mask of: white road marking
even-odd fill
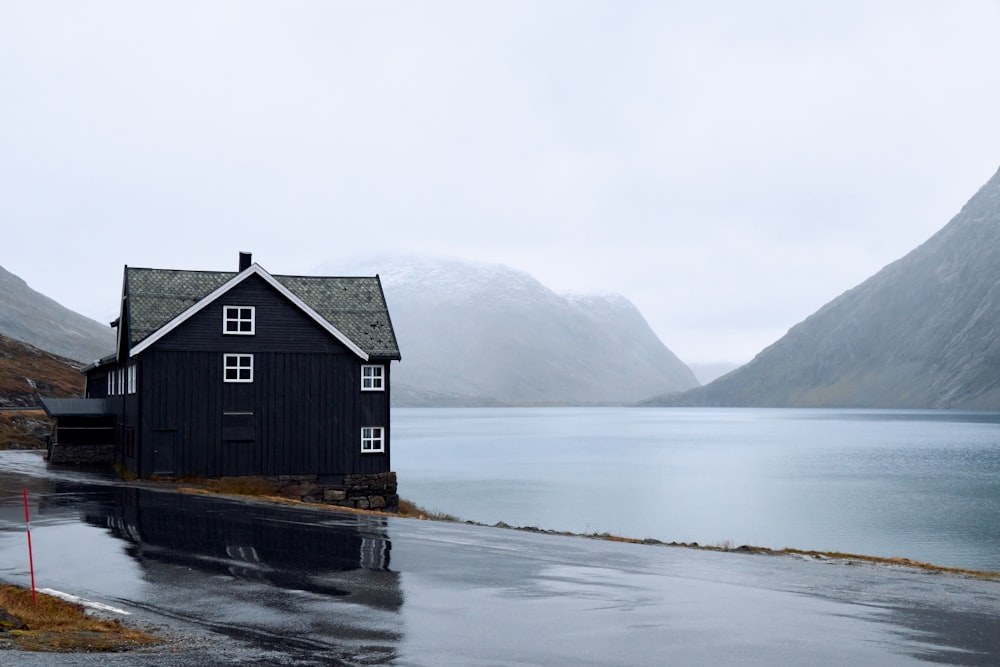
[[[89,608],[104,611],[112,612],[124,615],[131,615],[128,611],[97,602],[91,601],[63,592],[47,588],[40,588],[40,592]]]

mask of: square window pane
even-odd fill
[[[384,390],[384,368],[379,365],[362,365],[362,375],[361,390],[380,391]]]
[[[223,311],[224,325],[223,332],[227,334],[237,334],[254,335],[254,307],[244,306],[224,306]]]
[[[227,382],[253,382],[253,354],[224,354],[224,380]]]

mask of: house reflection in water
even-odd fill
[[[158,565],[174,565],[215,576],[220,575],[254,581],[281,589],[309,592],[386,611],[398,611],[403,602],[398,573],[389,570],[391,544],[385,532],[385,520],[375,517],[257,503],[235,502],[214,497],[117,487],[114,503],[86,506],[83,518],[92,525],[108,528],[113,535],[130,543],[128,551],[153,578]]]

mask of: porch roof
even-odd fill
[[[90,416],[95,417],[112,416],[116,414],[106,398],[43,398],[39,399],[48,417],[73,416]]]

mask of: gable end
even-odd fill
[[[364,361],[369,360],[369,354],[323,316],[257,264],[253,264],[247,269],[239,273],[165,272],[150,270],[129,270],[146,272],[149,285],[138,288],[134,295],[130,292],[126,297],[126,307],[131,314],[142,313],[146,317],[130,317],[126,319],[133,326],[129,336],[133,343],[128,356],[136,356],[251,276],[256,275],[266,282],[352,352]],[[127,284],[130,290],[134,283],[143,281],[129,280]],[[161,283],[158,290],[155,285],[156,281]]]

